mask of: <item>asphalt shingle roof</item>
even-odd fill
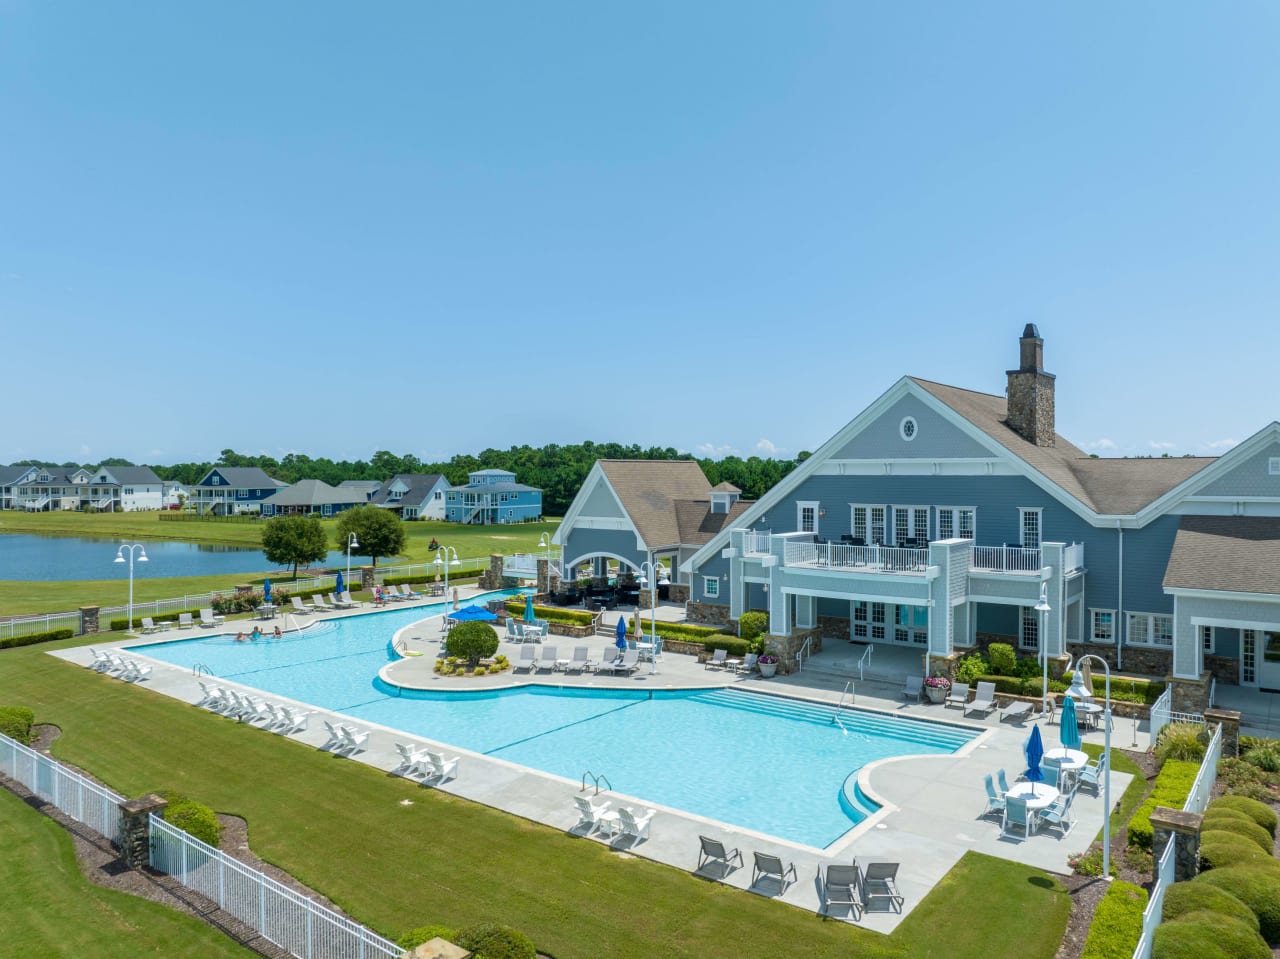
[[[708,502],[710,485],[698,464],[691,460],[602,460],[598,463],[642,539],[650,549],[682,543],[680,527],[675,506],[679,500],[698,500]]]
[[[1280,517],[1183,516],[1181,520],[1164,577],[1164,587],[1276,594],[1280,592]]]

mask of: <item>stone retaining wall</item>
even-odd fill
[[[730,607],[726,605],[695,602],[688,602],[686,606],[686,619],[690,623],[720,627],[728,626],[731,622],[730,615]]]

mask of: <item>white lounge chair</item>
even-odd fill
[[[370,735],[369,731],[361,730],[341,724],[337,728],[342,739],[342,748],[351,753],[362,751],[367,745]]]
[[[1024,700],[1013,700],[1001,712],[1001,721],[1012,720],[1020,722],[1024,721],[1031,713],[1032,704]]]
[[[361,604],[353,600],[349,591],[342,591],[341,598],[343,608],[354,608]]]
[[[152,665],[129,660],[125,672],[119,677],[125,681],[136,683],[146,679],[151,675],[153,669]]]
[[[537,667],[536,656],[536,649],[532,646],[522,646],[518,660],[513,666],[513,672],[520,669],[532,671]]]
[[[967,703],[970,691],[968,683],[953,682],[952,686],[944,701],[944,706],[959,705],[963,710]]]
[[[307,614],[314,613],[316,608],[313,604],[305,604],[298,595],[291,597],[291,604],[295,611],[301,614]]]
[[[283,718],[279,731],[285,734],[292,734],[306,729],[308,725],[308,719],[312,712],[310,711],[296,710],[289,706],[281,705],[277,708]]]
[[[398,588],[402,597],[408,600],[414,600],[422,598],[423,594],[414,590],[406,584],[399,584]]]
[[[202,628],[214,628],[222,623],[224,619],[222,616],[218,616],[214,614],[211,608],[204,608],[199,611],[200,619],[200,624]]]
[[[321,748],[326,750],[337,751],[341,747],[343,739],[340,729],[328,720],[321,720],[329,736],[328,740]]]
[[[918,703],[923,699],[923,676],[915,675],[907,675],[902,692],[902,698],[908,700],[912,700]]]
[[[712,655],[704,664],[704,668],[722,668],[726,665],[727,650],[718,648],[713,650]]]
[[[110,667],[111,663],[110,657],[107,653],[90,648],[88,650],[93,657],[92,661],[86,665],[93,670],[97,671],[105,671]]]
[[[213,708],[214,704],[220,702],[223,697],[223,692],[221,688],[215,685],[208,685],[202,681],[197,681],[202,691],[202,697],[193,704],[197,706]]]
[[[537,666],[537,671],[547,670],[553,672],[555,671],[556,662],[558,658],[558,651],[556,647],[546,646],[541,648],[540,656]]]
[[[986,715],[996,708],[995,687],[994,682],[979,682],[975,694],[974,700],[966,705],[963,711],[966,716],[970,712],[981,712]]]
[[[394,745],[402,760],[393,772],[400,775],[411,776],[415,774],[424,775],[428,773],[429,767],[426,750],[420,750],[410,744],[396,742]]]
[[[159,627],[154,622],[152,617],[142,617],[141,622],[141,629],[144,634],[149,634],[159,631]]]
[[[599,672],[622,673],[629,674],[638,670],[638,651],[633,649],[627,649],[622,656],[606,666],[600,668]]]
[[[587,798],[580,796],[575,796],[574,801],[579,814],[579,823],[573,828],[587,827],[585,835],[589,835],[598,830],[608,829],[611,835],[617,830],[618,814],[609,810],[610,802],[593,803]]]
[[[736,861],[738,867],[745,865],[739,848],[727,849],[723,842],[706,836],[700,836],[700,849],[695,874],[717,880],[724,880],[736,867],[732,864]]]
[[[318,594],[312,594],[311,599],[311,606],[318,611],[332,611],[334,607],[329,604]]]
[[[187,612],[179,613],[178,626],[179,630],[193,628],[194,624],[192,614]]]
[[[641,816],[637,818],[630,807],[621,807],[618,811],[619,826],[618,835],[623,838],[631,838],[637,842],[649,838],[652,819],[656,813],[655,809],[650,808]]]
[[[442,754],[427,749],[426,754],[429,770],[429,778],[441,782],[451,778],[456,778],[459,760],[457,756],[447,758]]]
[[[588,647],[575,647],[572,657],[565,670],[567,672],[581,672],[587,669],[590,663]]]

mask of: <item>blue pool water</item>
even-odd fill
[[[614,790],[691,813],[821,848],[845,834],[862,816],[843,796],[846,780],[863,765],[892,756],[951,753],[974,736],[974,730],[863,711],[841,713],[846,732],[832,722],[831,708],[730,689],[687,691],[531,687],[481,692],[402,691],[378,681],[377,672],[394,657],[388,645],[396,630],[444,610],[440,605],[384,612],[318,624],[284,639],[240,644],[225,636],[133,647],[149,656],[184,667],[205,664],[214,674],[261,690],[578,781],[586,769],[605,774]]]

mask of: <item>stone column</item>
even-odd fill
[[[79,633],[82,635],[91,635],[99,633],[99,618],[100,606],[85,606],[79,608],[80,618],[80,626]]]
[[[361,589],[366,590],[371,590],[376,586],[375,573],[375,566],[360,566],[361,584]]]
[[[1210,674],[1202,673],[1198,679],[1189,679],[1168,675],[1166,681],[1171,689],[1171,708],[1173,712],[1192,713],[1203,713],[1208,707],[1208,699]]]
[[[480,576],[478,585],[485,590],[501,589],[503,582],[503,562],[504,558],[502,554],[490,554],[488,569]]]
[[[1153,881],[1158,873],[1158,863],[1169,842],[1175,842],[1174,861],[1174,882],[1191,881],[1199,872],[1200,833],[1203,816],[1197,813],[1186,812],[1165,807],[1157,807],[1152,813],[1150,819],[1153,829]]]
[[[1216,723],[1222,725],[1222,758],[1236,758],[1239,754],[1239,734],[1241,713],[1237,711],[1212,708],[1204,709],[1205,722],[1211,727]]]
[[[167,801],[154,793],[140,798],[129,800],[119,804],[121,819],[120,842],[122,857],[131,868],[140,869],[149,865],[149,818],[152,813],[160,814],[167,806]]]
[[[948,655],[941,656],[930,653],[923,654],[924,664],[924,676],[943,676],[953,680],[956,665],[961,657],[960,653],[954,652]]]

